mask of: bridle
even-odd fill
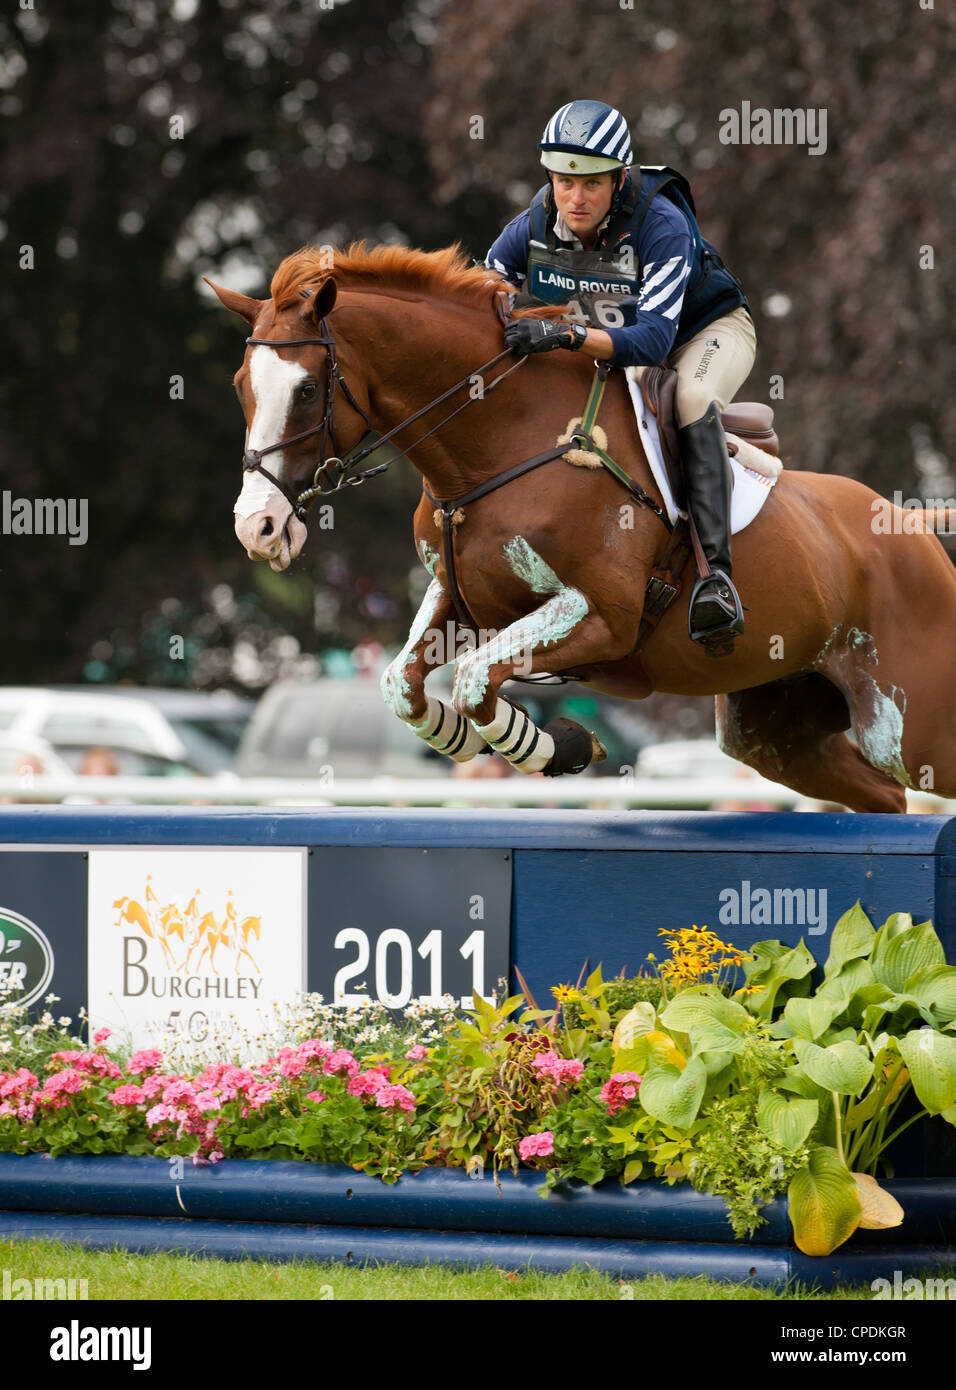
[[[371,421],[344,379],[338,364],[335,340],[328,327],[327,318],[320,321],[321,336],[276,340],[248,336],[245,343],[276,348],[306,345],[323,345],[327,351],[327,371],[324,415],[320,423],[289,438],[284,439],[258,450],[246,449],[242,459],[243,472],[258,472],[277,488],[289,502],[293,513],[299,520],[305,521],[308,505],[317,494],[333,492],[346,485],[355,486],[388,467],[387,462],[356,477],[345,478],[345,471],[355,466],[372,452],[378,441],[366,449],[360,450],[367,434],[345,462],[339,455],[334,423],[335,389],[339,384],[346,399],[362,417],[371,432]],[[264,456],[318,434],[322,434],[320,463],[315,470],[311,487],[295,494],[274,474],[261,465]],[[330,440],[336,454],[326,457],[326,451]]]
[[[258,450],[246,449],[242,459],[243,473],[258,472],[277,488],[290,504],[294,516],[305,522],[309,504],[317,495],[329,495],[346,486],[354,487],[387,470],[394,458],[403,456],[441,428],[476,399],[482,399],[528,359],[520,357],[507,369],[482,388],[481,396],[470,395],[465,401],[413,444],[395,453],[392,458],[355,476],[346,475],[396,435],[476,379],[482,380],[485,372],[512,354],[510,349],[501,352],[382,436],[373,430],[369,416],[359,403],[340,370],[335,341],[326,317],[320,321],[321,336],[274,340],[249,336],[245,341],[249,345],[277,348],[305,345],[323,345],[327,352],[327,371],[324,415],[320,423],[291,437],[276,442]],[[310,487],[296,494],[261,463],[264,456],[321,433],[320,458]],[[343,457],[339,456],[334,421],[335,390],[340,386],[345,399],[362,417],[367,427],[366,435]],[[326,457],[329,441],[336,453]]]

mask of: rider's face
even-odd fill
[[[582,241],[594,235],[609,212],[617,176],[613,173],[607,172],[598,174],[576,175],[553,173],[551,177],[556,207],[566,223]]]

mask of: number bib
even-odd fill
[[[543,303],[568,305],[570,319],[601,328],[616,328],[635,325],[637,318],[636,296],[639,292],[639,273],[633,252],[628,247],[623,254],[610,260],[602,260],[597,253],[562,249],[552,251],[542,242],[533,239],[530,243],[526,292]]]

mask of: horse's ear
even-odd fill
[[[330,276],[316,292],[305,300],[301,309],[301,317],[308,323],[317,327],[332,310],[337,299],[337,289],[336,282]]]
[[[218,285],[213,282],[207,277],[203,276],[203,280],[211,287],[226,308],[242,317],[251,325],[255,323],[266,301],[253,298]]]

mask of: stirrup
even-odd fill
[[[698,577],[691,594],[688,607],[688,633],[691,640],[705,647],[710,655],[718,656],[732,653],[735,636],[744,633],[744,618],[742,604],[734,586],[724,571],[715,568],[707,578]],[[694,627],[694,606],[705,590],[712,586],[714,590],[707,596],[721,615],[720,621],[705,627]]]

